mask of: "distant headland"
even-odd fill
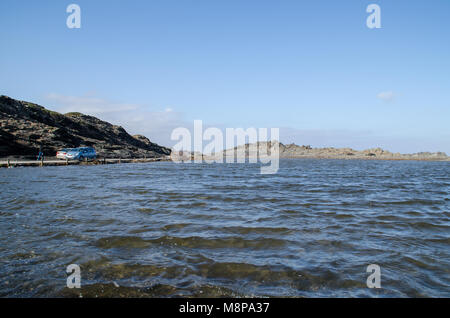
[[[275,141],[278,145],[280,158],[306,158],[329,159],[343,159],[386,160],[414,160],[437,161],[450,161],[450,157],[444,152],[422,152],[410,154],[393,153],[379,148],[374,148],[360,151],[349,148],[335,148],[331,147],[319,148],[314,148],[308,145],[301,146],[294,144],[285,144]],[[245,157],[255,157],[258,153],[257,148],[266,152],[272,147],[274,142],[259,142],[258,144],[247,144],[220,152],[210,156],[205,156],[211,158],[219,156],[242,156],[243,153]],[[251,145],[254,146],[252,150]]]

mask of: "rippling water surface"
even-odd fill
[[[51,296],[115,296],[142,297],[191,296],[325,296],[329,297],[366,296],[390,297],[395,296],[450,296],[450,166],[448,162],[349,161],[300,159],[281,161],[279,173],[272,175],[259,175],[259,165],[241,164],[188,164],[162,163],[1,169],[0,174],[0,296],[42,297]],[[80,264],[82,289],[66,289],[66,265]],[[381,289],[367,289],[368,264],[378,264],[381,268]]]

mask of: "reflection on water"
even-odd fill
[[[0,169],[0,296],[75,296],[154,297],[177,296],[328,296],[335,297],[358,296],[450,296],[450,167],[448,162],[349,161],[301,159],[297,160],[282,160],[277,175],[260,175],[257,164],[177,164],[169,162],[138,164]],[[81,291],[66,288],[66,265],[80,264],[82,281]],[[382,266],[381,289],[367,289],[366,284],[366,268],[370,263]]]

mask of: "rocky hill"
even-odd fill
[[[335,148],[331,147],[321,148],[312,148],[309,146],[300,146],[293,144],[284,145],[280,143],[280,157],[290,158],[303,157],[328,158],[353,159],[372,159],[415,160],[446,160],[450,158],[444,152],[424,152],[409,154],[393,153],[378,147],[359,151],[351,148]]]
[[[279,149],[279,158],[312,158],[335,159],[369,159],[392,160],[420,160],[443,161],[450,161],[450,158],[444,152],[423,152],[411,154],[406,154],[394,153],[378,148],[374,148],[360,151],[349,148],[335,148],[331,147],[321,148],[313,148],[310,146],[291,144],[286,145],[278,142],[277,141]],[[258,155],[258,151],[262,151],[263,154],[267,153],[266,149],[270,149],[271,143],[269,142],[261,142],[253,144],[253,149],[247,144],[228,150],[224,153],[220,152],[212,156],[205,156],[208,158],[221,158],[221,156],[238,156],[242,157],[242,153],[247,158],[253,158]]]
[[[6,96],[0,96],[0,157],[35,157],[41,145],[45,156],[54,156],[59,149],[86,146],[93,146],[100,157],[117,158],[146,158],[166,156],[170,154],[170,149],[157,145],[144,136],[139,135],[133,136],[129,135],[122,127],[111,124],[94,117],[76,113],[61,114],[32,103],[13,99]]]

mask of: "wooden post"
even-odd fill
[[[10,161],[8,158],[7,163],[7,167],[10,168]]]

